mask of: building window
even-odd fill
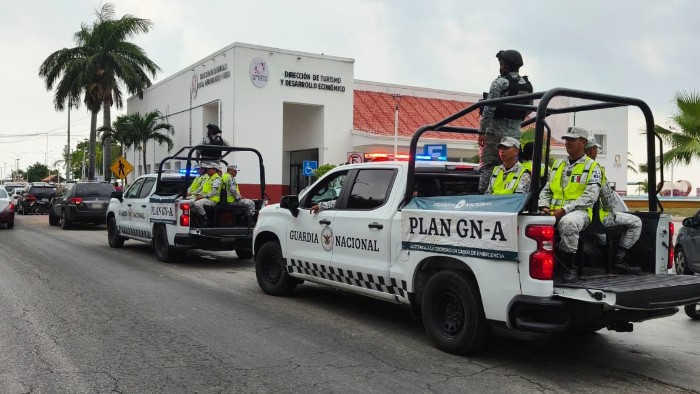
[[[601,148],[599,148],[598,154],[603,155],[605,155],[607,151],[607,139],[605,134],[594,134],[594,136],[596,140],[601,146]]]

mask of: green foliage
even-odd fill
[[[94,179],[96,156],[96,136],[97,114],[104,107],[104,125],[108,126],[110,122],[110,108],[115,103],[119,109],[123,106],[123,92],[120,84],[125,85],[127,93],[136,94],[142,97],[144,90],[152,84],[148,75],[155,77],[159,67],[147,57],[142,48],[128,41],[134,35],[148,32],[153,24],[148,20],[126,15],[119,19],[114,19],[114,5],[107,3],[95,12],[96,19],[91,25],[83,24],[75,36],[76,47],[60,49],[47,57],[40,67],[39,74],[45,81],[46,90],[51,90],[55,88],[54,103],[56,110],[63,111],[67,105],[79,105],[81,100],[91,112],[88,178]],[[104,161],[105,165],[109,162],[111,151],[108,150]],[[106,145],[110,145],[108,136]]]
[[[47,166],[38,162],[35,163],[27,168],[27,182],[38,182],[49,175],[49,170]]]
[[[318,179],[320,178],[329,171],[336,167],[336,165],[327,163],[318,167],[313,173],[315,178]]]
[[[146,163],[146,147],[148,142],[152,140],[160,144],[166,144],[170,151],[173,147],[173,142],[170,136],[174,134],[174,127],[168,123],[162,121],[162,114],[158,111],[152,111],[142,115],[138,112],[132,114],[119,116],[113,123],[111,128],[107,127],[100,128],[101,133],[109,133],[113,139],[121,144],[126,148],[134,147],[142,152],[143,158],[143,163]]]
[[[676,114],[670,118],[675,124],[679,130],[675,132],[675,127],[665,128],[659,125],[654,125],[654,131],[664,139],[669,144],[671,148],[663,154],[664,158],[664,165],[668,167],[678,164],[689,165],[693,159],[700,158],[700,94],[693,92],[679,92],[675,93]]]

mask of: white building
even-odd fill
[[[175,129],[173,152],[184,146],[198,144],[206,133],[206,123],[216,123],[223,131],[223,136],[231,145],[256,148],[261,153],[265,161],[267,192],[274,202],[282,195],[297,192],[305,183],[302,166],[304,160],[335,164],[346,162],[351,152],[393,154],[396,100],[399,106],[398,139],[398,154],[407,154],[411,135],[422,125],[436,122],[473,103],[482,95],[354,80],[354,59],[235,43],[150,87],[141,99],[133,96],[127,100],[127,113],[159,111]],[[619,185],[626,185],[627,108],[617,108],[594,112],[552,116],[548,121],[557,136],[561,136],[569,125],[576,125],[595,130],[603,147],[599,159],[606,168],[609,180]],[[477,153],[476,136],[439,133],[426,137],[425,144],[447,145],[447,157],[451,160],[468,161]],[[237,177],[244,195],[257,197],[258,172],[256,158],[247,153],[239,153],[233,158],[242,170]],[[127,158],[136,168],[130,178],[156,170],[161,159],[169,154],[166,147],[150,142],[147,148],[147,163],[142,163],[140,152],[127,151]],[[458,126],[478,127],[478,112],[456,122]],[[562,143],[553,142],[553,155],[565,155]],[[184,163],[173,163],[173,169],[184,168]]]

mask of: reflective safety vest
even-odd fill
[[[189,193],[193,193],[199,189],[204,181],[208,176],[208,174],[204,174],[202,175],[198,175],[194,180],[188,189]]]
[[[207,178],[204,182],[202,188],[202,194],[206,195],[210,193],[213,189],[213,184],[215,179],[220,179],[220,178],[217,172],[212,176]],[[221,185],[220,183],[219,188],[213,196],[208,198],[213,202],[218,203],[220,200],[220,191]]]
[[[492,194],[497,195],[514,194],[517,187],[523,174],[527,171],[525,167],[521,165],[518,172],[509,172],[505,176],[505,169],[501,166],[494,167],[492,175]]]
[[[531,174],[532,172],[532,161],[525,161],[521,163],[523,167],[525,167]],[[541,166],[540,177],[544,177],[545,175],[545,168],[548,167],[543,164],[545,163],[542,163]]]
[[[230,193],[230,188],[231,182],[235,179],[227,172],[222,175],[222,187],[224,187],[227,192],[227,201],[229,204],[235,202],[235,198],[231,192]],[[236,190],[240,196],[239,188],[238,190],[238,186],[236,183]]]
[[[599,217],[602,224],[603,219],[611,213],[609,212],[604,210],[603,207],[603,193],[602,188],[606,183],[607,182],[605,174],[604,169],[601,165],[600,167],[601,173],[601,196],[599,199]]]
[[[571,172],[569,182],[563,190],[561,186],[563,173],[566,167],[567,159],[561,159],[556,161],[553,167],[554,174],[550,182],[550,187],[553,194],[550,204],[550,210],[555,210],[561,208],[568,203],[576,200],[584,193],[585,189],[589,182],[592,171],[600,165],[597,162],[586,156],[586,161],[575,164]],[[592,219],[592,207],[588,207],[587,211],[590,219]]]

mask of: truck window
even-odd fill
[[[143,184],[144,180],[142,177],[141,179],[137,179],[126,191],[124,194],[124,198],[138,198],[139,192]]]
[[[391,187],[397,171],[393,169],[369,169],[359,171],[352,188],[346,209],[360,209],[367,210],[374,209],[383,205],[390,193]]]
[[[321,202],[329,201],[338,198],[347,177],[347,171],[341,171],[332,175],[321,183],[317,185],[305,196],[304,201],[299,205],[303,208],[309,208]]]
[[[156,178],[146,178],[142,187],[140,191],[138,199],[139,198],[145,198],[149,196],[150,195],[154,185],[156,181]]]

